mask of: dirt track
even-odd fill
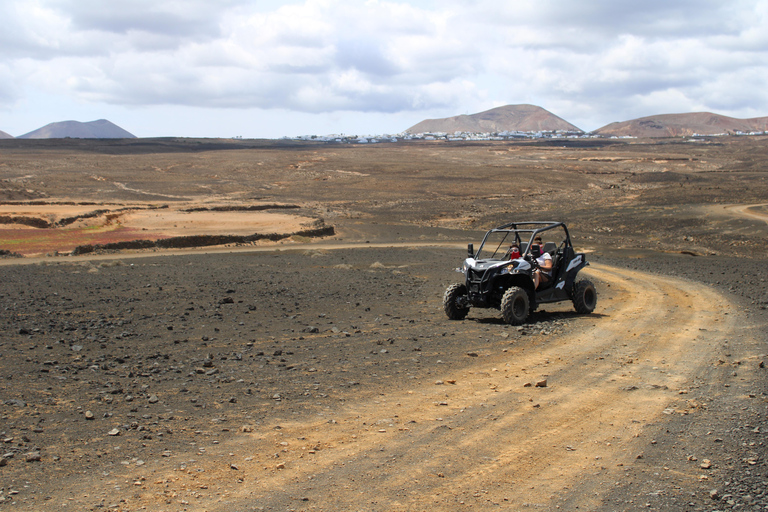
[[[717,294],[702,285],[602,267],[589,272],[612,291],[608,305],[599,309],[596,317],[578,318],[570,323],[578,330],[541,344],[516,343],[501,349],[488,345],[475,363],[458,370],[448,367],[435,373],[436,382],[427,382],[347,403],[313,421],[282,422],[279,433],[256,434],[215,450],[221,453],[269,452],[288,439],[287,448],[277,464],[261,468],[261,461],[246,465],[257,481],[245,490],[231,490],[226,503],[214,508],[233,509],[247,502],[278,510],[290,506],[292,500],[307,500],[307,509],[330,510],[447,510],[462,505],[555,508],[594,510],[601,505],[601,497],[650,446],[648,426],[662,420],[664,414],[693,414],[703,404],[679,398],[717,361],[718,339],[735,335],[733,309]],[[187,485],[217,486],[223,475],[216,473],[188,480]],[[688,475],[681,475],[693,485],[704,471],[692,464]],[[546,379],[547,387],[524,387]],[[172,487],[183,489],[183,478]],[[335,418],[329,427],[327,417]]]

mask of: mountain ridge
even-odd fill
[[[446,133],[463,132],[475,133],[511,131],[531,132],[548,131],[565,131],[584,132],[579,128],[541,107],[528,104],[520,104],[498,107],[475,114],[454,116],[445,118],[424,120],[404,131],[408,133],[442,132]]]
[[[136,136],[111,122],[105,119],[101,119],[89,122],[69,121],[54,122],[32,131],[18,137],[20,139],[75,138],[82,138],[86,139],[91,138],[99,139],[124,138],[136,138]]]
[[[611,123],[592,132],[599,135],[612,136],[655,137],[669,137],[690,136],[695,134],[704,135],[714,135],[726,133],[761,131],[768,131],[768,117],[762,117],[743,119],[734,118],[709,112],[694,112],[690,113],[653,115],[626,121]]]

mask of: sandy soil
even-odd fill
[[[184,196],[184,202],[201,204],[224,195],[241,206],[259,201],[301,205],[297,214],[334,225],[337,235],[314,242],[287,240],[272,246],[5,259],[0,266],[0,320],[1,412],[0,506],[15,510],[576,510],[756,510],[768,507],[765,426],[767,418],[765,241],[768,228],[762,216],[768,197],[760,157],[766,150],[761,139],[722,139],[698,145],[661,141],[589,146],[491,145],[347,148],[338,146],[226,147],[204,152],[162,141],[163,151],[131,152],[123,145],[87,148],[2,146],[6,207],[53,195],[92,201],[91,182],[124,184],[99,190],[102,200],[128,205],[130,194]],[[449,321],[441,311],[442,290],[461,276],[453,271],[483,229],[520,214],[519,197],[544,216],[568,221],[577,248],[586,249],[593,264],[584,271],[598,284],[598,307],[593,315],[576,315],[569,303],[544,306],[521,328],[502,324],[498,311],[472,310],[467,321]],[[69,166],[86,171],[66,182],[58,174]],[[530,177],[543,171],[551,178],[546,187]],[[743,207],[730,207],[737,192]]]
[[[768,204],[756,204],[754,205],[735,205],[728,209],[739,215],[750,218],[756,218],[764,221],[768,224]]]
[[[6,221],[0,225],[0,239],[5,249],[27,257],[53,253],[66,253],[81,245],[90,244],[104,244],[121,241],[140,240],[156,240],[175,237],[202,235],[245,235],[276,233],[287,234],[296,233],[314,226],[318,219],[302,215],[263,210],[237,210],[245,206],[212,203],[208,201],[174,204],[172,208],[165,204],[102,204],[72,205],[70,200],[58,200],[39,205],[23,204],[3,205],[0,209],[0,218]],[[29,219],[37,219],[50,223],[50,227],[30,228]],[[250,208],[262,206],[267,209],[274,205],[248,204]],[[236,211],[226,211],[232,208]]]

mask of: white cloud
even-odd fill
[[[255,3],[248,0],[125,0],[108,4],[98,0],[6,0],[0,6],[4,27],[0,34],[0,106],[7,114],[23,103],[25,91],[35,90],[72,99],[74,104],[89,103],[126,108],[170,106],[215,109],[256,109],[345,116],[399,113],[419,119],[470,113],[509,103],[536,103],[587,130],[609,122],[674,110],[707,109],[730,115],[768,115],[768,98],[764,92],[768,65],[768,3],[757,0],[697,0],[629,2],[542,0],[508,2],[455,0],[433,1],[373,0],[346,3],[340,0],[303,0]]]

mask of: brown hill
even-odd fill
[[[1,130],[0,131],[0,139],[7,139],[14,138],[13,136]]]
[[[439,132],[452,133],[457,132],[484,133],[495,133],[505,131],[537,132],[542,131],[572,131],[581,132],[582,130],[544,109],[533,105],[522,104],[502,106],[479,113],[470,115],[462,115],[439,119],[427,119],[405,130],[409,133],[432,133]]]
[[[95,139],[136,138],[134,135],[105,119],[103,119],[84,123],[76,121],[67,121],[51,123],[43,127],[18,137],[22,139],[72,138]]]
[[[710,135],[743,132],[768,131],[768,117],[745,119],[738,119],[707,112],[697,113],[669,114],[650,116],[628,121],[611,123],[593,132],[602,135],[641,137],[665,137],[688,136],[695,134]]]

